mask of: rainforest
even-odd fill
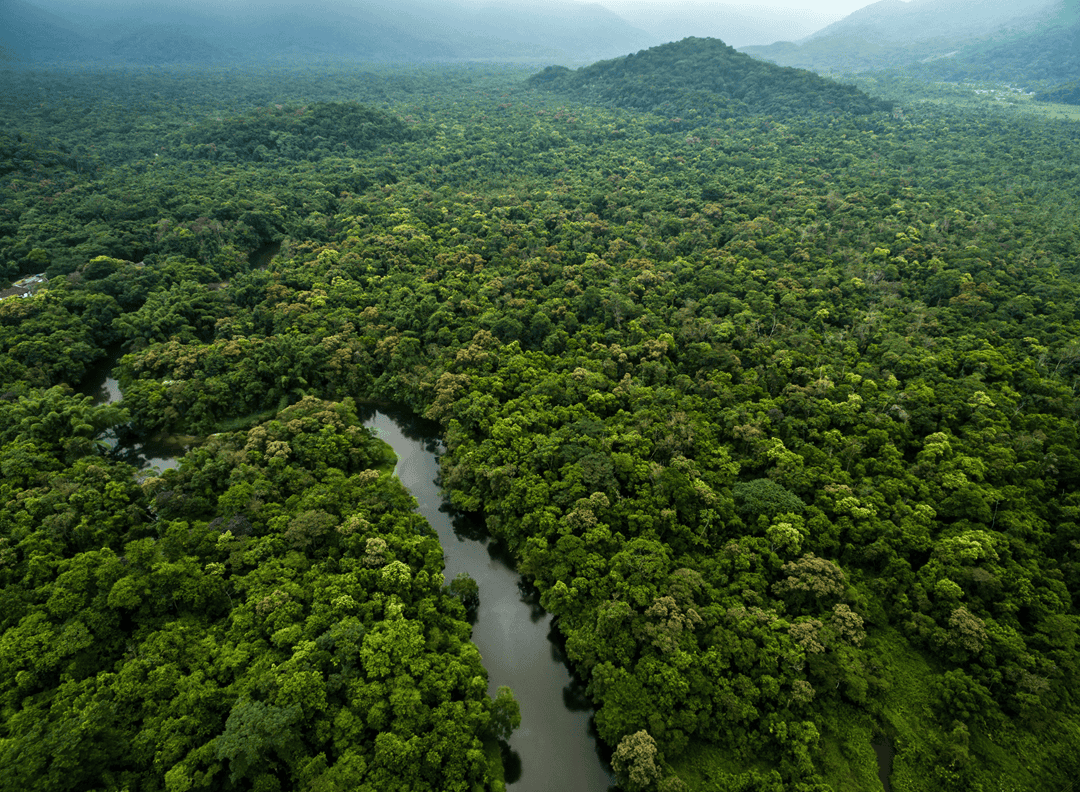
[[[619,787],[627,792],[747,792],[1068,790],[1080,774],[1080,430],[1080,122],[1026,114],[1001,104],[903,100],[750,59],[714,39],[692,38],[576,70],[519,65],[91,66],[0,70],[0,689],[0,790],[409,790],[512,791],[502,749],[523,716],[511,688],[490,691],[482,656],[470,640],[477,590],[469,577],[443,578],[444,548],[393,471],[395,454],[363,425],[366,408],[389,404],[435,423],[444,498],[502,545],[555,627]],[[179,438],[188,450],[174,470],[144,469],[125,451],[134,437]],[[121,400],[98,404],[82,384],[102,364],[118,379]]]

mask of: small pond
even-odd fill
[[[894,748],[892,742],[883,737],[874,741],[872,746],[877,757],[879,778],[883,786],[884,792],[891,792],[890,776],[891,776],[894,753]]]

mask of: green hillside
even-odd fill
[[[1076,0],[980,4],[979,13],[973,15],[971,4],[963,1],[924,3],[891,0],[870,5],[798,43],[784,42],[743,48],[749,55],[782,65],[811,69],[822,74],[843,75],[898,68],[930,80],[969,81],[1008,81],[1032,87],[1075,79],[1080,73],[1078,26],[1080,16]]]
[[[111,43],[110,52],[125,62],[148,65],[185,64],[201,63],[207,64],[229,60],[225,53],[197,36],[165,26],[144,28],[123,36]]]
[[[530,85],[586,102],[652,112],[671,117],[679,116],[695,123],[709,119],[754,114],[771,114],[787,116],[834,112],[865,114],[888,108],[888,103],[873,99],[855,88],[839,84],[806,71],[780,67],[753,59],[714,39],[687,38],[681,41],[651,48],[633,55],[600,62],[572,71],[562,67],[551,67],[530,79]]]
[[[1039,93],[1035,97],[1037,101],[1054,102],[1069,104],[1080,105],[1080,80],[1076,80]]]
[[[1054,26],[1036,33],[1012,36],[1003,41],[986,42],[957,57],[918,65],[913,70],[914,74],[955,81],[964,80],[995,80],[1012,82],[1027,86],[1053,86],[1080,79],[1080,21],[1074,20],[1071,25]]]
[[[1080,126],[993,108],[889,104],[816,76],[751,60],[716,41],[691,39],[575,71],[468,65],[443,69],[0,71],[0,287],[31,273],[49,277],[33,296],[0,301],[0,790],[499,792],[515,774],[505,744],[519,718],[511,692],[490,690],[458,587],[443,585],[443,551],[360,418],[363,403],[396,404],[439,423],[442,486],[453,509],[474,516],[516,561],[536,621],[547,612],[574,677],[558,705],[595,711],[595,728],[625,792],[862,792],[882,789],[874,746],[891,753],[891,789],[918,792],[1069,789],[1080,773]],[[194,444],[175,471],[136,471],[117,442],[182,435]],[[98,407],[76,390],[87,371],[119,352],[120,403]],[[520,788],[545,789],[544,768],[524,767]]]

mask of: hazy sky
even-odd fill
[[[738,0],[726,0],[716,5],[734,5],[748,7],[795,8],[815,11],[820,13],[843,16],[870,4],[878,0],[746,0],[742,2]],[[658,0],[623,0],[624,3],[638,2],[655,4]],[[601,5],[605,5],[604,0],[592,0]],[[701,5],[712,5],[702,0]],[[673,4],[679,4],[678,0]]]
[[[571,5],[600,5],[620,16],[630,24],[660,39],[675,40],[688,35],[716,36],[737,47],[752,44],[767,44],[780,40],[796,41],[871,3],[867,0],[406,0],[405,6],[451,6],[475,8],[491,5],[527,8],[533,11]],[[183,14],[188,11],[211,17],[253,21],[265,16],[270,17],[286,8],[295,12],[317,14],[313,7],[332,8],[343,11],[372,5],[386,9],[381,16],[392,22],[395,0],[26,0],[31,3],[59,14],[74,23],[96,28],[122,18],[132,22],[165,14]]]

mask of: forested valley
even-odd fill
[[[578,71],[496,66],[0,70],[0,286],[12,285],[0,308],[0,790],[503,790],[501,748],[520,718],[510,689],[490,695],[481,656],[470,642],[470,587],[443,579],[443,549],[393,472],[393,454],[361,424],[364,405],[395,404],[438,422],[443,439],[441,486],[455,509],[479,516],[553,615],[625,792],[760,792],[882,789],[873,745],[889,745],[894,790],[1067,790],[1080,774],[1080,659],[1077,642],[1080,559],[1080,126],[997,108],[889,101],[791,69],[756,63],[713,40],[690,39]],[[190,450],[174,471],[140,471],[121,451],[125,436],[188,435]],[[120,402],[101,406],[79,390],[86,372],[119,353]]]

